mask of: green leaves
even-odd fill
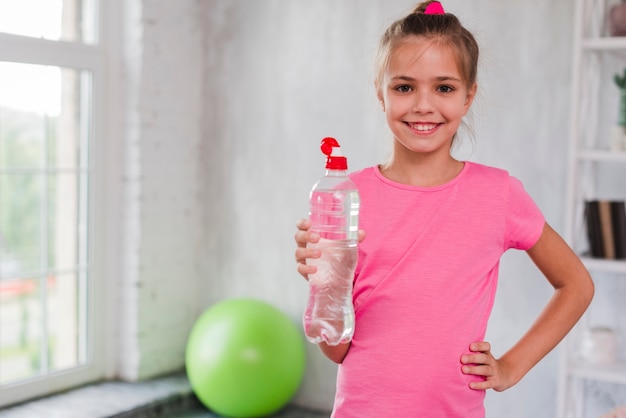
[[[621,76],[619,74],[615,74],[614,77],[614,81],[617,86],[621,89],[622,89],[626,88],[626,67],[624,70],[623,76],[619,77]]]

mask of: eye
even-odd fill
[[[408,85],[400,85],[395,87],[395,90],[401,93],[406,93],[411,91],[413,89]]]
[[[438,91],[442,93],[449,93],[454,91],[454,88],[450,86],[446,85],[442,85],[437,88],[437,92]]]

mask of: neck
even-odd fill
[[[464,163],[455,159],[448,154],[443,156],[413,155],[409,158],[405,158],[395,153],[390,162],[380,167],[381,173],[387,178],[397,183],[420,187],[435,187],[447,183],[456,177],[463,169]]]

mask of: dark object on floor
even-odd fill
[[[221,418],[223,417],[211,412],[204,407],[194,394],[182,396],[173,396],[167,399],[130,411],[110,417],[111,418]],[[267,418],[328,418],[331,414],[328,412],[313,411],[291,405],[288,405],[283,409]]]
[[[331,413],[307,410],[305,409],[290,405],[270,417],[275,418],[328,418]],[[163,416],[163,418],[221,418],[220,416],[214,414],[200,406],[197,408],[192,410],[175,413],[171,415]]]

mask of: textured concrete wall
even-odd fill
[[[198,293],[198,284],[202,275],[202,262],[205,253],[204,202],[203,194],[205,157],[201,122],[203,103],[203,30],[199,19],[201,2],[197,0],[170,2],[154,0],[138,0],[124,3],[127,21],[124,47],[124,64],[125,130],[124,171],[122,181],[125,192],[124,211],[125,218],[123,256],[125,267],[120,283],[119,339],[118,374],[127,379],[145,378],[181,369],[184,365],[184,351],[188,334],[203,305]]]

